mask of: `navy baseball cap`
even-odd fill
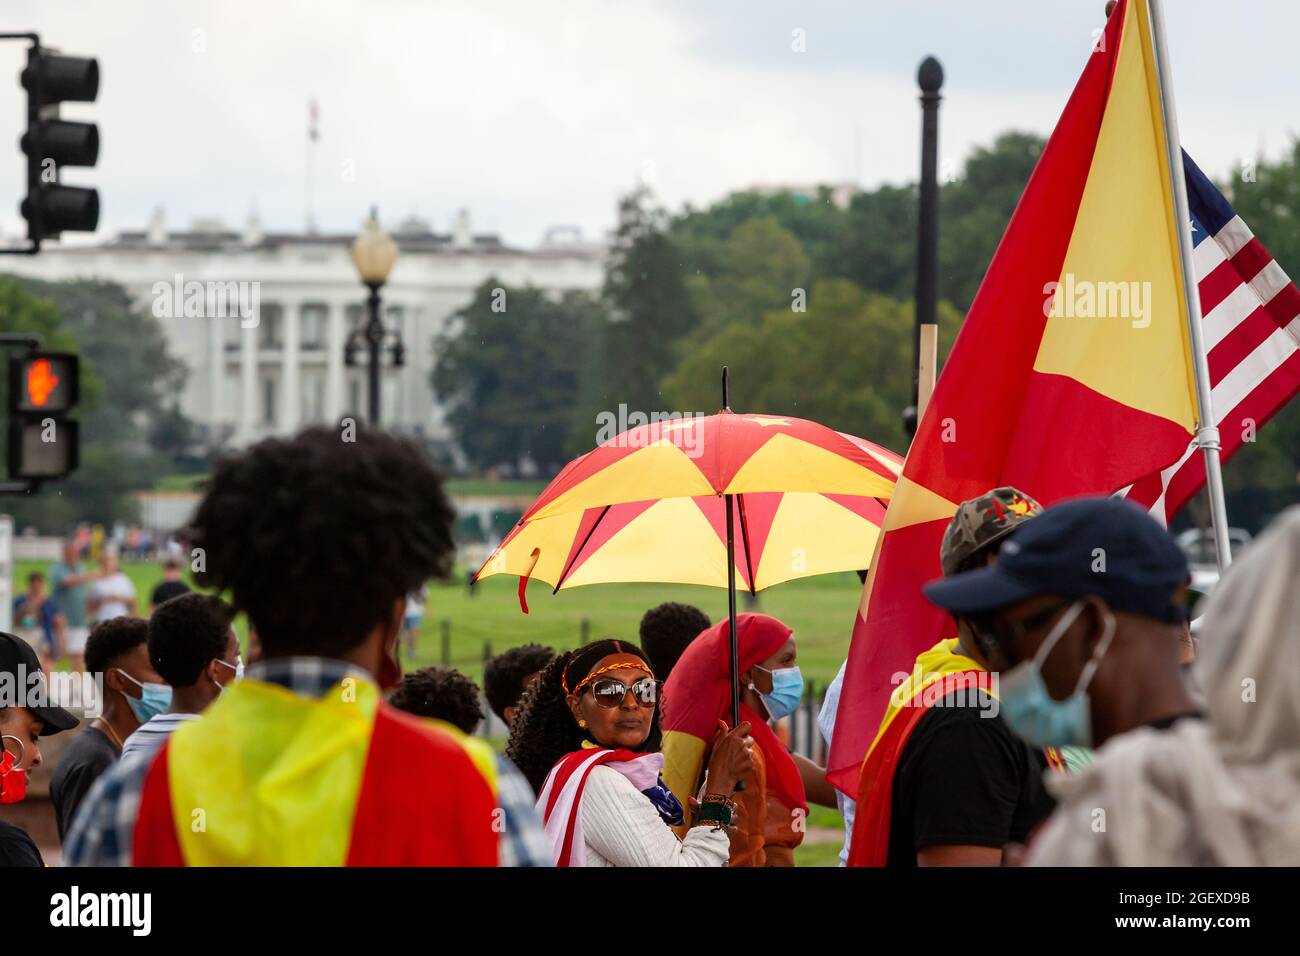
[[[1114,609],[1173,623],[1186,620],[1186,609],[1173,599],[1174,592],[1190,579],[1187,558],[1166,530],[1151,515],[1126,500],[1113,497],[1079,498],[1057,504],[1016,530],[1003,544],[995,564],[925,584],[923,592],[930,601],[953,614],[971,617],[992,612],[1036,595],[1053,594],[1074,598],[1096,595]]]

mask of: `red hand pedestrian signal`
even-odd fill
[[[53,370],[52,363],[47,359],[41,359],[31,363],[28,367],[26,379],[26,389],[29,402],[33,406],[40,407],[46,405],[50,396],[58,385],[60,380]]]

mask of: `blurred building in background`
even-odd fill
[[[265,232],[254,215],[239,231],[214,220],[196,221],[183,231],[169,230],[159,210],[144,231],[127,231],[97,245],[48,246],[36,257],[11,257],[5,267],[14,273],[54,281],[94,277],[119,283],[162,324],[170,351],[190,369],[180,408],[195,423],[206,448],[238,446],[314,423],[335,422],[344,414],[363,416],[367,402],[365,349],[358,350],[356,367],[344,367],[344,345],[350,331],[363,322],[365,294],[349,254],[354,234]],[[400,330],[405,349],[405,367],[395,369],[387,349],[381,391],[383,424],[432,446],[443,446],[451,440],[431,384],[436,338],[444,332],[451,316],[471,301],[475,290],[490,277],[507,287],[532,286],[557,295],[570,290],[598,290],[603,282],[604,244],[587,241],[572,227],[556,227],[534,248],[507,247],[497,236],[472,233],[467,212],[460,212],[447,233],[436,232],[423,220],[411,218],[390,230],[401,252],[382,294],[388,328]],[[240,315],[255,300],[256,324]]]

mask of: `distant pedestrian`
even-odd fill
[[[53,565],[50,572],[50,582],[53,600],[63,614],[66,624],[62,651],[70,656],[74,670],[84,670],[84,656],[86,643],[89,633],[88,622],[90,585],[97,577],[96,573],[83,567],[79,556],[82,545],[75,539],[70,538],[63,543],[61,560]],[[83,526],[78,536],[83,542],[89,537]]]
[[[45,578],[41,572],[35,571],[28,574],[26,592],[14,599],[13,610],[15,632],[36,649],[45,670],[62,657],[62,649],[66,631],[66,619],[45,589]]]
[[[164,558],[162,565],[163,571],[163,579],[152,590],[150,600],[151,612],[156,611],[159,605],[173,598],[190,592],[191,588],[182,579],[182,562],[179,554],[169,551]]]
[[[92,584],[88,606],[96,623],[123,616],[135,617],[137,613],[137,597],[134,585],[128,576],[120,569],[116,548],[105,547],[100,558],[100,573]]]
[[[403,619],[403,634],[402,638],[408,660],[414,659],[417,648],[419,634],[423,623],[425,606],[425,586],[423,583],[407,595]]]

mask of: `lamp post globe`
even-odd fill
[[[381,227],[377,217],[377,212],[373,207],[370,216],[365,222],[361,233],[353,242],[351,252],[354,265],[362,282],[368,286],[385,284],[398,255],[397,245],[393,240]]]
[[[369,290],[367,301],[367,320],[361,335],[368,352],[368,419],[371,426],[378,426],[380,419],[380,396],[382,347],[386,334],[383,323],[380,290],[386,281],[397,258],[398,250],[396,243],[380,226],[376,210],[373,206],[369,217],[365,222],[361,233],[354,241],[351,248],[353,263],[362,282]],[[358,343],[350,336],[346,353],[351,358]]]

